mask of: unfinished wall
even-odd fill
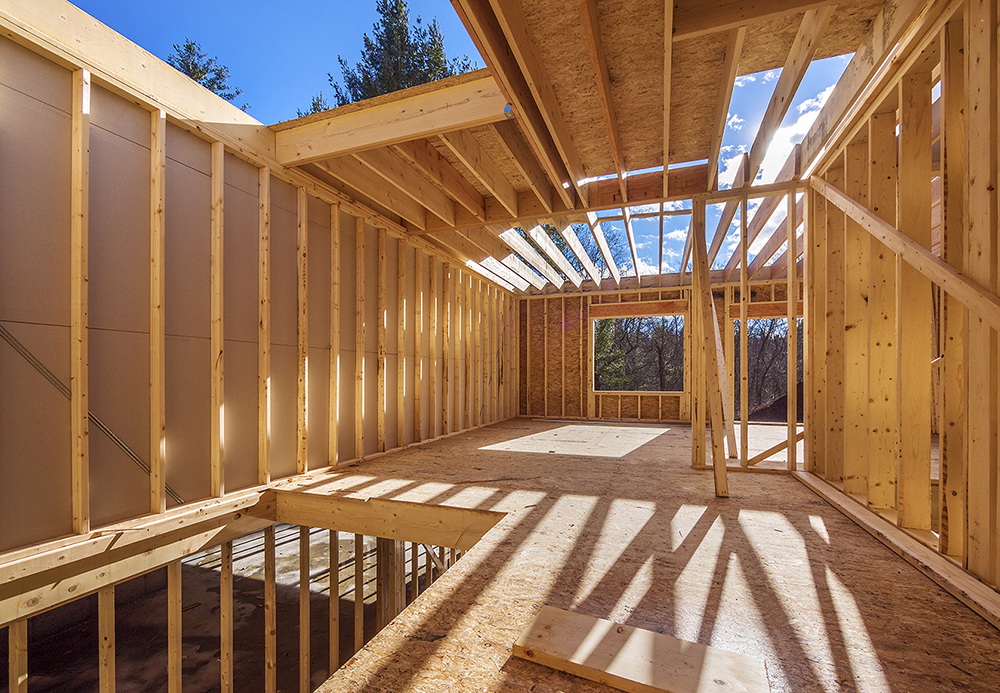
[[[0,552],[103,526],[489,423],[513,415],[514,365],[514,304],[510,296],[422,239],[407,239],[398,225],[297,174],[260,164],[248,138],[236,150],[180,119],[89,75],[4,38],[0,40],[0,160],[0,324],[8,337],[0,345]]]

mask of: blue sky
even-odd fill
[[[74,4],[163,60],[186,36],[200,43],[203,50],[230,68],[232,85],[244,89],[237,101],[251,104],[249,114],[268,124],[296,117],[296,109],[307,109],[313,95],[322,90],[325,95],[332,96],[326,73],[339,77],[338,53],[353,66],[360,58],[363,33],[370,34],[378,18],[374,0],[327,2],[315,0],[277,3],[261,0],[200,0],[166,0],[154,3],[131,0],[71,0]],[[448,56],[468,55],[481,68],[485,65],[448,0],[409,0],[411,24],[419,15],[426,23],[436,18],[442,30]]]

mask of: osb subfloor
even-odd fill
[[[1000,633],[792,478],[774,474],[730,474],[730,499],[714,498],[711,472],[690,469],[689,427],[671,426],[567,424],[518,419],[316,477],[305,487],[311,492],[387,498],[503,511],[509,514],[452,568],[319,689],[331,691],[602,691],[610,689],[511,657],[511,644],[544,603],[765,659],[773,691],[1000,691]]]

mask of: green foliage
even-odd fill
[[[668,316],[616,319],[597,319],[594,323],[594,373],[595,391],[683,391],[683,315]]]
[[[376,5],[381,20],[373,26],[373,38],[365,34],[361,60],[353,69],[339,54],[338,59],[343,75],[343,88],[330,73],[328,77],[334,91],[334,98],[338,106],[437,80],[474,69],[473,64],[467,56],[449,61],[445,53],[444,39],[436,19],[424,27],[419,16],[412,27],[409,21],[409,10],[405,0],[379,0]]]
[[[302,117],[316,113],[319,113],[331,109],[321,89],[317,95],[313,96],[308,110],[304,111],[297,109],[297,117]]]
[[[228,67],[220,63],[217,57],[209,57],[201,48],[198,42],[186,37],[183,44],[173,44],[173,52],[167,57],[166,62],[187,76],[226,100],[231,102],[243,92],[241,88],[229,86],[230,74]],[[249,104],[245,103],[240,108],[245,111],[249,108]]]

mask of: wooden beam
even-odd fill
[[[510,254],[502,259],[501,263],[536,288],[542,289],[546,286],[547,281],[532,270],[514,254]]]
[[[271,202],[270,184],[271,180],[270,169],[265,166],[258,171],[258,384],[258,451],[257,484],[268,484],[271,480],[270,453],[270,402],[271,398],[270,381],[271,334],[270,325],[270,224]]]
[[[451,198],[436,187],[426,178],[415,170],[400,156],[388,148],[380,148],[361,152],[354,152],[354,157],[387,183],[393,186],[416,203],[424,207],[447,224],[454,225],[456,220],[455,203]]]
[[[116,678],[115,595],[114,585],[100,588],[98,595],[98,609],[99,653],[98,663],[99,671],[99,693],[115,693],[116,687]],[[19,690],[12,685],[10,691]]]
[[[938,499],[939,550],[944,555],[963,556],[967,531],[966,516],[968,485],[967,432],[968,378],[965,358],[967,319],[964,307],[950,295],[944,294],[943,304],[944,360],[941,381],[943,388],[942,420],[939,429],[939,449],[940,465]],[[960,14],[946,25],[941,36],[942,71],[941,150],[944,203],[943,260],[960,272],[964,270],[966,253],[965,232],[965,83],[964,16]]]
[[[182,693],[183,658],[182,649],[182,613],[183,609],[182,584],[182,565],[179,559],[168,563],[167,568],[167,619],[168,623],[167,632],[167,675],[168,693]]]
[[[354,647],[356,653],[365,645],[364,622],[364,588],[365,584],[364,569],[364,535],[355,533],[354,538]]]
[[[407,291],[408,278],[407,274],[407,256],[409,252],[409,244],[401,238],[397,245],[397,352],[397,377],[396,386],[397,396],[396,403],[397,415],[396,438],[396,447],[405,447],[405,414],[406,396],[409,392],[406,386],[406,354],[405,343],[407,331],[411,328],[408,320],[411,304]]]
[[[638,285],[641,275],[637,253],[637,249],[634,234],[631,215],[627,207],[622,209],[623,213],[623,218],[626,234],[633,263],[633,268]]]
[[[767,318],[774,319],[787,317],[787,301],[766,301],[757,303],[751,302],[747,307],[747,317],[750,319]],[[736,304],[730,305],[729,317],[733,319],[740,319],[741,313],[741,307]],[[803,308],[803,301],[796,301],[796,309],[800,316]]]
[[[308,196],[304,188],[298,188],[297,193],[297,360],[297,399],[296,410],[297,432],[296,463],[297,473],[304,473],[308,470],[307,417],[308,371],[308,230],[309,223],[308,214]]]
[[[734,0],[713,0],[706,2],[699,0],[678,0],[674,14],[674,40],[687,39],[800,13],[809,10],[834,5],[833,0],[754,0],[749,2]]]
[[[88,302],[89,155],[91,100],[91,74],[85,70],[75,70],[72,75],[70,237],[70,378],[71,404],[71,451],[72,525],[74,533],[85,534],[90,531],[89,449]]]
[[[611,276],[616,286],[620,288],[621,280],[621,273],[613,257],[602,228],[600,219],[594,212],[588,212],[587,217],[589,225],[599,249]]]
[[[572,223],[564,217],[554,217],[553,223],[577,258],[578,260],[592,280],[599,286],[601,282],[601,276],[599,271],[582,245],[573,227]]]
[[[746,34],[746,25],[741,25],[728,31],[725,57],[721,73],[722,77],[722,88],[716,105],[715,126],[709,150],[707,190],[717,189],[718,167],[722,141],[729,115],[729,108],[741,58]]]
[[[485,257],[482,262],[482,266],[508,283],[520,292],[527,292],[531,284],[518,273],[515,272],[506,265],[492,257]]]
[[[378,229],[377,263],[376,340],[376,428],[377,432],[376,445],[377,452],[384,452],[386,448],[386,333],[387,307],[387,273],[386,230]]]
[[[329,581],[328,596],[329,600],[328,615],[328,626],[329,666],[328,670],[331,676],[340,666],[340,621],[339,617],[340,607],[340,545],[339,532],[335,530],[329,530],[329,549],[328,553],[329,563]]]
[[[692,223],[694,264],[698,277],[699,307],[700,313],[695,319],[702,325],[704,368],[708,394],[707,409],[711,416],[714,479],[716,497],[725,497],[729,495],[726,468],[726,458],[723,439],[725,426],[722,401],[729,396],[723,392],[726,385],[725,365],[719,361],[717,346],[719,342],[719,330],[718,321],[714,319],[714,302],[712,295],[705,237],[705,204],[697,199],[694,203]]]
[[[999,59],[997,34],[998,12],[995,1],[974,0],[966,4],[965,81],[965,129],[967,160],[964,180],[967,192],[966,253],[965,277],[996,292],[998,288],[997,258],[1000,242],[997,237],[998,219],[998,140],[997,126],[1000,89],[997,63]],[[1000,323],[981,307],[974,307],[963,301],[970,310],[965,361],[982,369],[980,373],[970,379],[968,389],[968,507],[965,567],[975,576],[990,584],[996,584],[1000,575],[997,518],[1000,453],[997,446],[998,413],[997,392],[997,333]]]
[[[264,529],[264,673],[265,693],[277,693],[276,677],[277,673],[277,617],[276,560],[275,529],[272,524]]]
[[[277,159],[282,165],[291,166],[431,136],[444,132],[464,129],[505,119],[507,102],[495,80],[490,75],[479,79],[374,105],[332,110],[322,118],[278,132],[275,137]]]
[[[874,234],[869,241],[869,286],[868,301],[870,332],[869,337],[869,417],[870,429],[868,451],[868,506],[878,509],[895,508],[896,493],[897,425],[897,383],[898,377],[897,354],[896,260],[892,251]],[[895,220],[897,204],[897,170],[896,111],[892,110],[876,114],[870,119],[868,131],[869,201],[874,214],[884,221]]]
[[[703,681],[716,681],[715,686],[754,693],[765,693],[770,690],[764,661],[642,629],[545,605],[512,646],[514,656],[624,691],[691,693],[711,689]]]
[[[150,513],[161,513],[166,510],[165,423],[166,374],[165,357],[165,219],[166,177],[166,140],[167,124],[165,111],[157,109],[151,113],[150,174],[150,351]]]
[[[291,489],[276,490],[276,515],[277,521],[399,540],[416,542],[468,550],[503,517],[503,513],[375,498],[363,499],[326,495]]]
[[[542,206],[550,213],[553,209],[553,187],[531,149],[522,136],[519,128],[513,121],[509,120],[492,124],[491,128],[496,135],[535,195]]]
[[[627,200],[626,172],[623,149],[611,89],[611,81],[601,33],[596,0],[579,0],[583,31],[588,49],[595,78],[597,95],[600,102],[611,153],[623,200]],[[669,86],[670,82],[668,53],[664,79],[665,93],[665,107],[669,109]],[[666,144],[668,140],[669,117],[664,123],[664,170],[666,170]],[[668,30],[665,34],[665,45],[671,45],[672,38]],[[666,4],[668,9],[672,9],[672,1]]]
[[[513,229],[509,229],[500,234],[500,238],[522,257],[525,262],[554,285],[558,290],[565,283],[563,279],[529,243]]]
[[[339,461],[340,387],[341,307],[341,212],[339,204],[333,203],[331,207],[331,299],[329,377],[329,392],[328,464],[335,467]]]
[[[844,417],[846,405],[845,378],[846,359],[845,348],[845,287],[844,283],[846,218],[844,212],[828,202],[826,206],[825,222],[826,248],[826,294],[825,309],[827,325],[826,333],[825,366],[826,379],[825,432],[826,480],[835,483],[842,483],[845,469],[844,446]],[[842,165],[827,172],[827,180],[834,185],[843,185],[844,172]]]
[[[411,142],[402,142],[392,146],[394,150],[415,168],[440,186],[449,195],[477,219],[485,222],[485,202],[483,197],[437,150],[428,139],[419,139]]]
[[[400,192],[394,187],[386,186],[383,178],[351,156],[344,157],[316,162],[316,166],[351,188],[381,205],[394,214],[398,215],[421,230],[427,229],[427,214],[424,206],[414,201],[411,197]]]
[[[234,614],[233,591],[233,545],[231,541],[222,542],[220,549],[221,554],[220,569],[220,690],[224,693],[231,693],[234,689]]]
[[[526,231],[531,238],[545,254],[568,279],[572,283],[578,288],[582,283],[583,279],[572,266],[562,252],[555,244],[544,229],[539,225],[535,225]]]
[[[738,251],[732,257],[739,258],[740,270],[740,342],[739,346],[740,360],[740,421],[741,425],[740,456],[741,467],[749,467],[749,433],[748,420],[749,392],[748,361],[749,357],[748,340],[748,309],[750,300],[748,271],[747,252],[749,244],[747,222],[747,198],[743,197],[740,201],[740,235]]]
[[[365,335],[366,330],[365,295],[366,291],[365,276],[365,218],[355,217],[356,252],[356,307],[355,328],[356,332],[355,357],[355,458],[360,460],[365,457],[364,438]]]
[[[453,283],[451,264],[445,261],[442,266],[442,289],[443,295],[440,314],[442,339],[441,434],[446,435],[452,432],[451,428],[450,403],[451,393],[449,384],[450,378],[451,341],[453,326],[453,303],[452,299]]]
[[[299,526],[299,570],[298,581],[299,593],[298,624],[299,642],[298,651],[299,657],[298,668],[300,693],[311,693],[311,661],[310,638],[311,625],[310,606],[310,529],[306,526]]]
[[[423,438],[423,419],[422,398],[424,368],[423,363],[424,309],[425,301],[423,276],[424,254],[418,247],[414,252],[414,297],[415,301],[414,310],[414,322],[415,332],[414,337],[413,410],[413,428],[414,442],[420,442]]]
[[[669,172],[670,154],[671,95],[672,91],[672,53],[674,34],[674,0],[664,0],[664,35],[663,92],[662,160],[664,173]],[[663,197],[669,196],[669,175],[663,175]],[[662,228],[663,218],[661,214],[660,219],[661,231],[659,273],[662,274]],[[627,197],[627,193],[623,189],[623,196]]]
[[[211,395],[211,496],[220,498],[225,492],[224,455],[224,318],[223,314],[224,302],[223,294],[224,290],[223,270],[224,266],[224,204],[225,178],[224,174],[225,148],[221,142],[213,142],[211,149],[211,222],[210,318]]]
[[[8,693],[28,693],[28,651],[27,644],[28,636],[27,619],[21,619],[10,624],[8,630]]]
[[[593,319],[604,318],[622,318],[655,316],[687,313],[689,303],[686,299],[674,300],[642,301],[619,303],[593,304],[589,307],[589,317]]]
[[[438,329],[438,323],[440,312],[440,295],[437,264],[437,258],[431,255],[429,264],[430,274],[429,299],[428,309],[429,313],[429,329],[428,390],[429,394],[428,411],[428,437],[432,439],[438,437],[437,419],[438,415],[437,385],[438,379],[437,345]]]
[[[738,198],[727,200],[711,243],[708,250],[709,267],[713,264],[729,231],[731,223],[739,204]],[[731,189],[735,191],[749,186],[747,179],[749,172],[749,153],[743,153]]]
[[[845,309],[845,354],[844,489],[845,493],[862,494],[867,492],[869,433],[869,373],[868,356],[870,324],[868,319],[869,299],[869,234],[851,219],[846,222],[844,277]],[[844,177],[847,194],[862,204],[868,205],[868,142],[862,139],[849,145],[844,154]]]
[[[749,264],[749,276],[751,280],[760,272],[788,239],[789,221],[787,215],[773,231],[771,236]],[[796,216],[793,224],[796,230],[802,223],[804,206],[800,204],[795,204]],[[798,245],[797,249],[799,254],[802,255],[802,246]],[[786,251],[783,255],[788,255]]]
[[[513,187],[496,164],[485,151],[471,133],[466,130],[441,135],[440,138],[452,152],[494,196],[512,216],[518,217],[518,196]]]

